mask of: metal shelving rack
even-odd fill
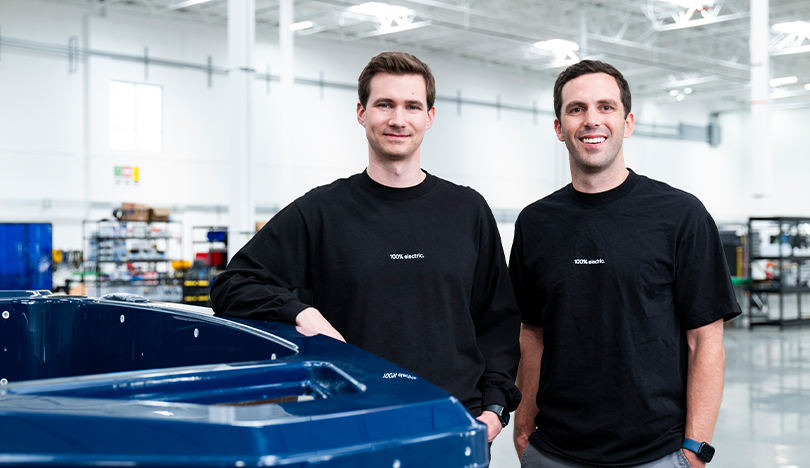
[[[97,296],[115,292],[130,292],[140,294],[154,300],[179,302],[181,298],[180,283],[173,277],[171,263],[180,259],[182,252],[182,237],[180,233],[181,222],[163,222],[100,220],[83,222],[82,231],[87,247],[87,257],[84,263],[82,282],[94,288]],[[88,274],[94,277],[90,282],[85,279]],[[123,265],[132,266],[132,268],[122,269]],[[134,277],[131,272],[137,272]]]
[[[192,226],[192,249],[196,264],[197,254],[204,254],[205,260],[205,270],[196,270],[196,266],[183,272],[183,302],[187,304],[204,306],[208,306],[210,302],[210,285],[213,280],[225,267],[227,256],[228,230],[227,226]]]
[[[755,279],[747,288],[750,295],[749,326],[767,325],[783,327],[810,325],[810,312],[802,310],[802,294],[810,294],[810,218],[798,217],[751,217],[748,222],[748,275]],[[785,312],[785,298],[795,294],[797,315],[788,317]],[[773,318],[770,313],[769,298],[774,295],[778,296],[779,318]]]

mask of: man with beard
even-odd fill
[[[279,212],[237,253],[212,287],[213,308],[217,313],[237,317],[282,321],[353,344],[398,364],[449,392],[461,401],[474,416],[487,425],[490,443],[502,429],[521,398],[514,384],[518,358],[520,320],[495,219],[483,198],[475,191],[432,176],[420,168],[420,148],[424,135],[434,121],[435,82],[430,68],[411,54],[388,52],[374,57],[359,76],[358,122],[366,129],[369,163],[364,172],[312,190]],[[305,304],[290,292],[297,287],[312,290],[313,304]]]
[[[715,451],[710,445],[722,398],[724,374],[723,322],[739,314],[717,228],[709,213],[694,196],[633,172],[625,166],[622,141],[633,133],[630,88],[619,70],[603,62],[584,60],[561,72],[554,87],[555,131],[568,150],[572,183],[524,209],[518,217],[509,267],[522,316],[521,347],[518,386],[524,396],[515,416],[514,443],[524,467],[605,467],[685,468],[705,466]]]

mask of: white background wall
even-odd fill
[[[45,221],[54,223],[54,246],[63,249],[82,249],[81,220],[108,217],[113,207],[125,201],[173,208],[188,234],[192,225],[227,223],[229,148],[227,76],[214,75],[212,88],[204,72],[150,65],[147,78],[143,64],[95,56],[81,60],[77,72],[71,74],[67,55],[29,51],[2,45],[0,53],[0,221]],[[438,101],[435,125],[428,133],[423,146],[423,167],[432,173],[479,190],[496,212],[516,211],[569,181],[565,146],[556,139],[549,115],[514,111],[464,104],[459,115],[455,103]],[[717,149],[703,143],[634,136],[626,141],[625,156],[632,169],[696,194],[719,222],[744,222],[749,215],[810,215],[810,210],[799,189],[810,172],[810,160],[804,157],[804,126],[810,110],[774,112],[773,133],[777,167],[774,194],[754,205],[751,190],[750,130],[746,112],[723,113],[720,118],[724,141]],[[255,81],[253,123],[254,196],[260,211],[256,219],[267,218],[280,203],[276,131],[282,118],[293,123],[295,189],[301,194],[313,187],[363,170],[367,161],[365,136],[355,117],[355,91],[296,84],[293,108],[280,108],[278,82]],[[0,1],[0,31],[3,37],[63,45],[77,35],[80,47],[139,56],[148,45],[150,57],[204,64],[210,54],[216,66],[227,65],[226,28],[156,18],[98,14],[70,6],[18,0]],[[552,109],[551,85],[517,73],[411,50],[434,68],[439,96],[454,97],[459,89],[465,98],[531,107],[533,102],[547,112]],[[122,152],[109,149],[109,83],[112,79],[162,85],[164,100],[164,150],[159,153]],[[353,84],[369,58],[384,50],[370,45],[323,43],[310,38],[296,38],[295,76]],[[634,108],[638,123],[707,125],[712,108],[698,99],[666,104],[636,98]],[[276,35],[258,32],[255,69],[278,74],[280,59]],[[114,183],[113,166],[138,166],[142,180],[137,186]],[[504,244],[511,244],[511,225],[503,224]]]

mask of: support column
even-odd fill
[[[294,35],[290,27],[293,23],[294,11],[293,0],[279,0],[279,40],[281,56],[279,109],[283,109],[287,117],[278,119],[279,124],[278,151],[280,189],[279,194],[280,207],[284,207],[293,201],[297,196],[293,165],[294,159],[294,140],[291,134],[293,129],[291,124],[294,106],[293,90],[294,84]]]
[[[770,74],[768,45],[769,39],[769,0],[751,0],[750,5],[751,100],[751,146],[752,156],[751,175],[752,199],[752,215],[770,215],[764,212],[773,202],[774,177],[775,167],[772,139]]]
[[[587,12],[583,10],[584,11],[580,11],[579,34],[579,51],[578,55],[581,60],[587,58],[588,52],[588,37],[587,16]]]
[[[83,135],[81,156],[82,172],[82,211],[81,216],[83,220],[91,220],[92,192],[92,168],[91,145],[91,98],[92,86],[90,69],[91,59],[88,53],[81,58],[83,65],[82,71],[83,89],[83,114],[82,131]],[[91,19],[90,15],[85,15],[82,20],[83,28],[83,47],[88,50],[91,49],[90,37]],[[87,247],[83,245],[86,240],[82,239],[82,249]]]
[[[255,203],[253,195],[252,173],[251,130],[252,120],[251,109],[252,93],[255,71],[253,67],[253,56],[255,44],[255,0],[228,0],[228,64],[229,68],[228,83],[229,88],[230,142],[230,152],[228,164],[230,171],[229,209],[228,224],[229,234],[228,253],[229,259],[242,247],[255,227]]]

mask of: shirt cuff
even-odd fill
[[[309,306],[295,299],[291,299],[278,309],[278,317],[280,321],[294,325],[296,324],[296,319],[297,315]]]

